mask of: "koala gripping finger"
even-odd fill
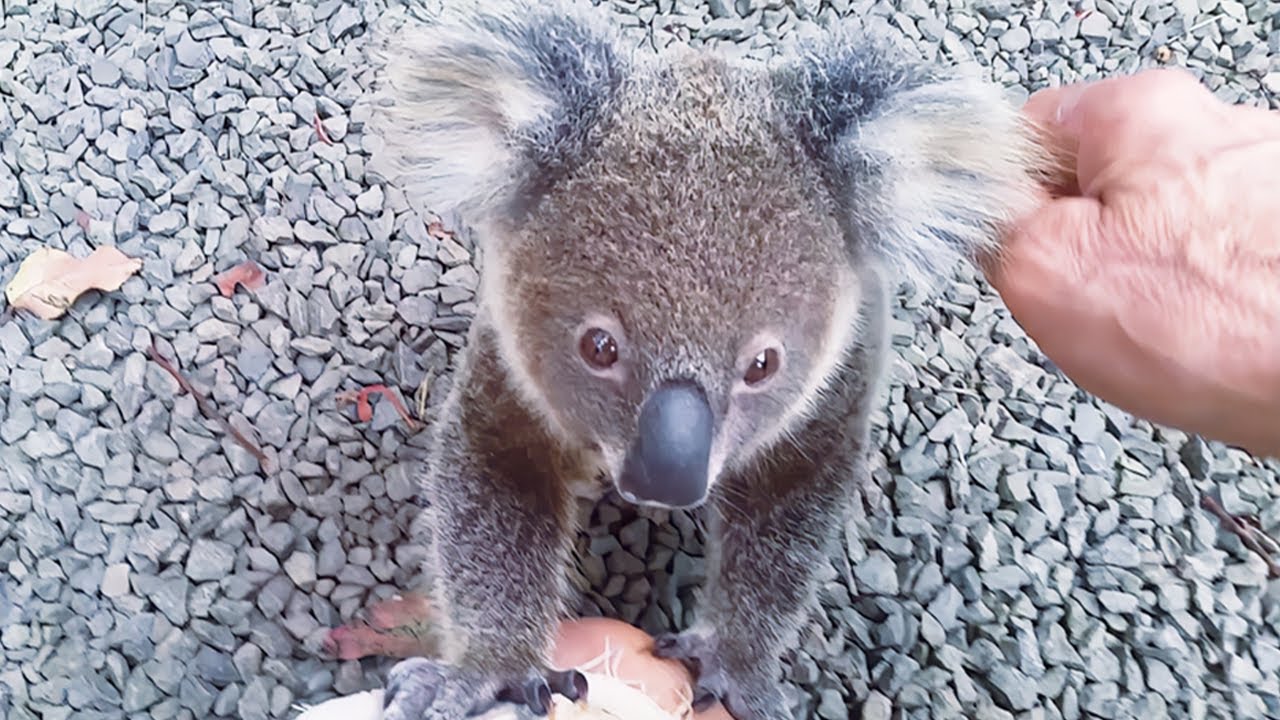
[[[572,701],[586,698],[588,686],[585,676],[575,670],[541,672],[531,671],[521,678],[506,680],[482,677],[479,673],[461,670],[427,658],[413,658],[399,663],[392,668],[384,696],[383,720],[460,720],[484,712],[498,702],[506,702],[525,706],[534,717],[546,717],[552,709],[552,694],[562,695]]]
[[[497,699],[506,702],[523,704],[537,717],[547,716],[551,710],[552,694],[559,694],[574,702],[585,699],[588,692],[587,678],[579,671],[571,669],[563,671],[552,671],[545,673],[532,672],[522,681],[507,685],[498,692]]]
[[[685,665],[695,679],[693,693],[693,710],[700,713],[718,700],[736,720],[785,720],[790,718],[785,706],[784,698],[776,683],[765,674],[757,671],[756,664],[727,662],[728,658],[722,655],[716,631],[703,627],[676,633],[669,633],[656,637],[653,652],[656,657],[676,660]]]
[[[398,663],[391,669],[384,693],[383,720],[462,720],[490,701],[496,691],[493,683],[427,658],[412,658]]]

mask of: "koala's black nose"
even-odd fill
[[[628,452],[618,484],[619,493],[628,501],[676,508],[696,506],[705,499],[708,488],[708,470],[714,423],[711,409],[701,388],[689,381],[664,385],[651,394],[641,409],[637,436]]]

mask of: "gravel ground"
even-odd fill
[[[0,319],[0,567],[0,718],[281,718],[325,697],[378,685],[387,662],[329,661],[317,652],[325,631],[413,582],[414,555],[399,546],[409,521],[410,469],[422,442],[379,395],[366,422],[338,394],[383,383],[415,412],[440,401],[472,310],[476,273],[470,237],[443,234],[365,167],[371,139],[361,134],[372,70],[360,53],[371,23],[423,8],[399,2],[5,0],[0,43],[0,283],[7,283],[30,250],[47,245],[81,255],[109,243],[145,264],[117,293],[91,293],[57,323],[7,315]],[[1277,465],[1136,420],[1083,394],[1045,361],[982,282],[967,274],[933,300],[903,293],[892,334],[900,359],[877,433],[883,452],[875,482],[832,562],[812,629],[788,669],[803,717],[1172,718],[1280,716],[1280,583],[1201,503],[1203,497],[1280,530]],[[1193,68],[1222,98],[1276,107],[1280,88],[1280,4],[1273,1],[1067,2],[803,0],[615,0],[618,17],[644,43],[713,42],[758,56],[799,27],[852,14],[883,24],[939,59],[975,56],[1017,98],[1046,85],[1168,62]],[[644,515],[609,502],[595,509],[581,542],[584,612],[617,615],[655,631],[686,622],[702,572],[702,532],[689,516]],[[153,343],[265,454],[267,468],[210,420],[149,353]],[[211,279],[248,258],[266,270],[265,286],[223,297]]]

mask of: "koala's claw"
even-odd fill
[[[573,702],[586,698],[588,690],[588,685],[585,675],[574,669],[543,673],[533,672],[522,682],[509,685],[499,691],[497,698],[506,702],[523,703],[535,717],[544,717],[549,714],[552,706],[552,694],[558,694]]]
[[[563,671],[554,671],[548,674],[547,678],[552,691],[563,696],[572,702],[577,702],[581,700],[585,700],[588,694],[588,682],[586,676],[576,669],[571,669]]]
[[[497,702],[507,702],[525,706],[534,717],[547,717],[552,709],[552,695],[558,694],[575,701],[585,698],[588,690],[586,677],[577,670],[543,672],[531,671],[518,680],[504,683],[474,675],[426,658],[407,659],[392,667],[384,693],[383,720],[462,720],[487,711]]]
[[[444,666],[425,658],[412,658],[398,663],[391,668],[383,698],[383,720],[417,720],[428,717],[441,719],[460,720],[465,717],[466,707],[448,708],[449,686],[458,684],[452,681],[452,673]]]
[[[653,654],[660,658],[677,660],[683,664],[695,679],[694,704],[708,706],[728,693],[728,680],[719,659],[716,640],[712,634],[693,631],[687,631],[680,633],[666,633],[654,638]]]
[[[702,712],[719,701],[736,720],[773,720],[787,717],[780,691],[764,678],[751,676],[749,667],[737,672],[726,667],[714,632],[690,630],[680,633],[665,633],[654,638],[653,654],[657,657],[676,660],[682,663],[694,677],[692,708],[695,712]]]
[[[552,692],[545,678],[536,676],[524,684],[526,706],[535,717],[544,717],[550,712],[552,697]]]

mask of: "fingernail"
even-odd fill
[[[1055,113],[1055,122],[1064,128],[1073,131],[1079,131],[1079,116],[1075,111],[1084,93],[1088,89],[1087,85],[1082,83],[1065,88],[1061,95]]]

